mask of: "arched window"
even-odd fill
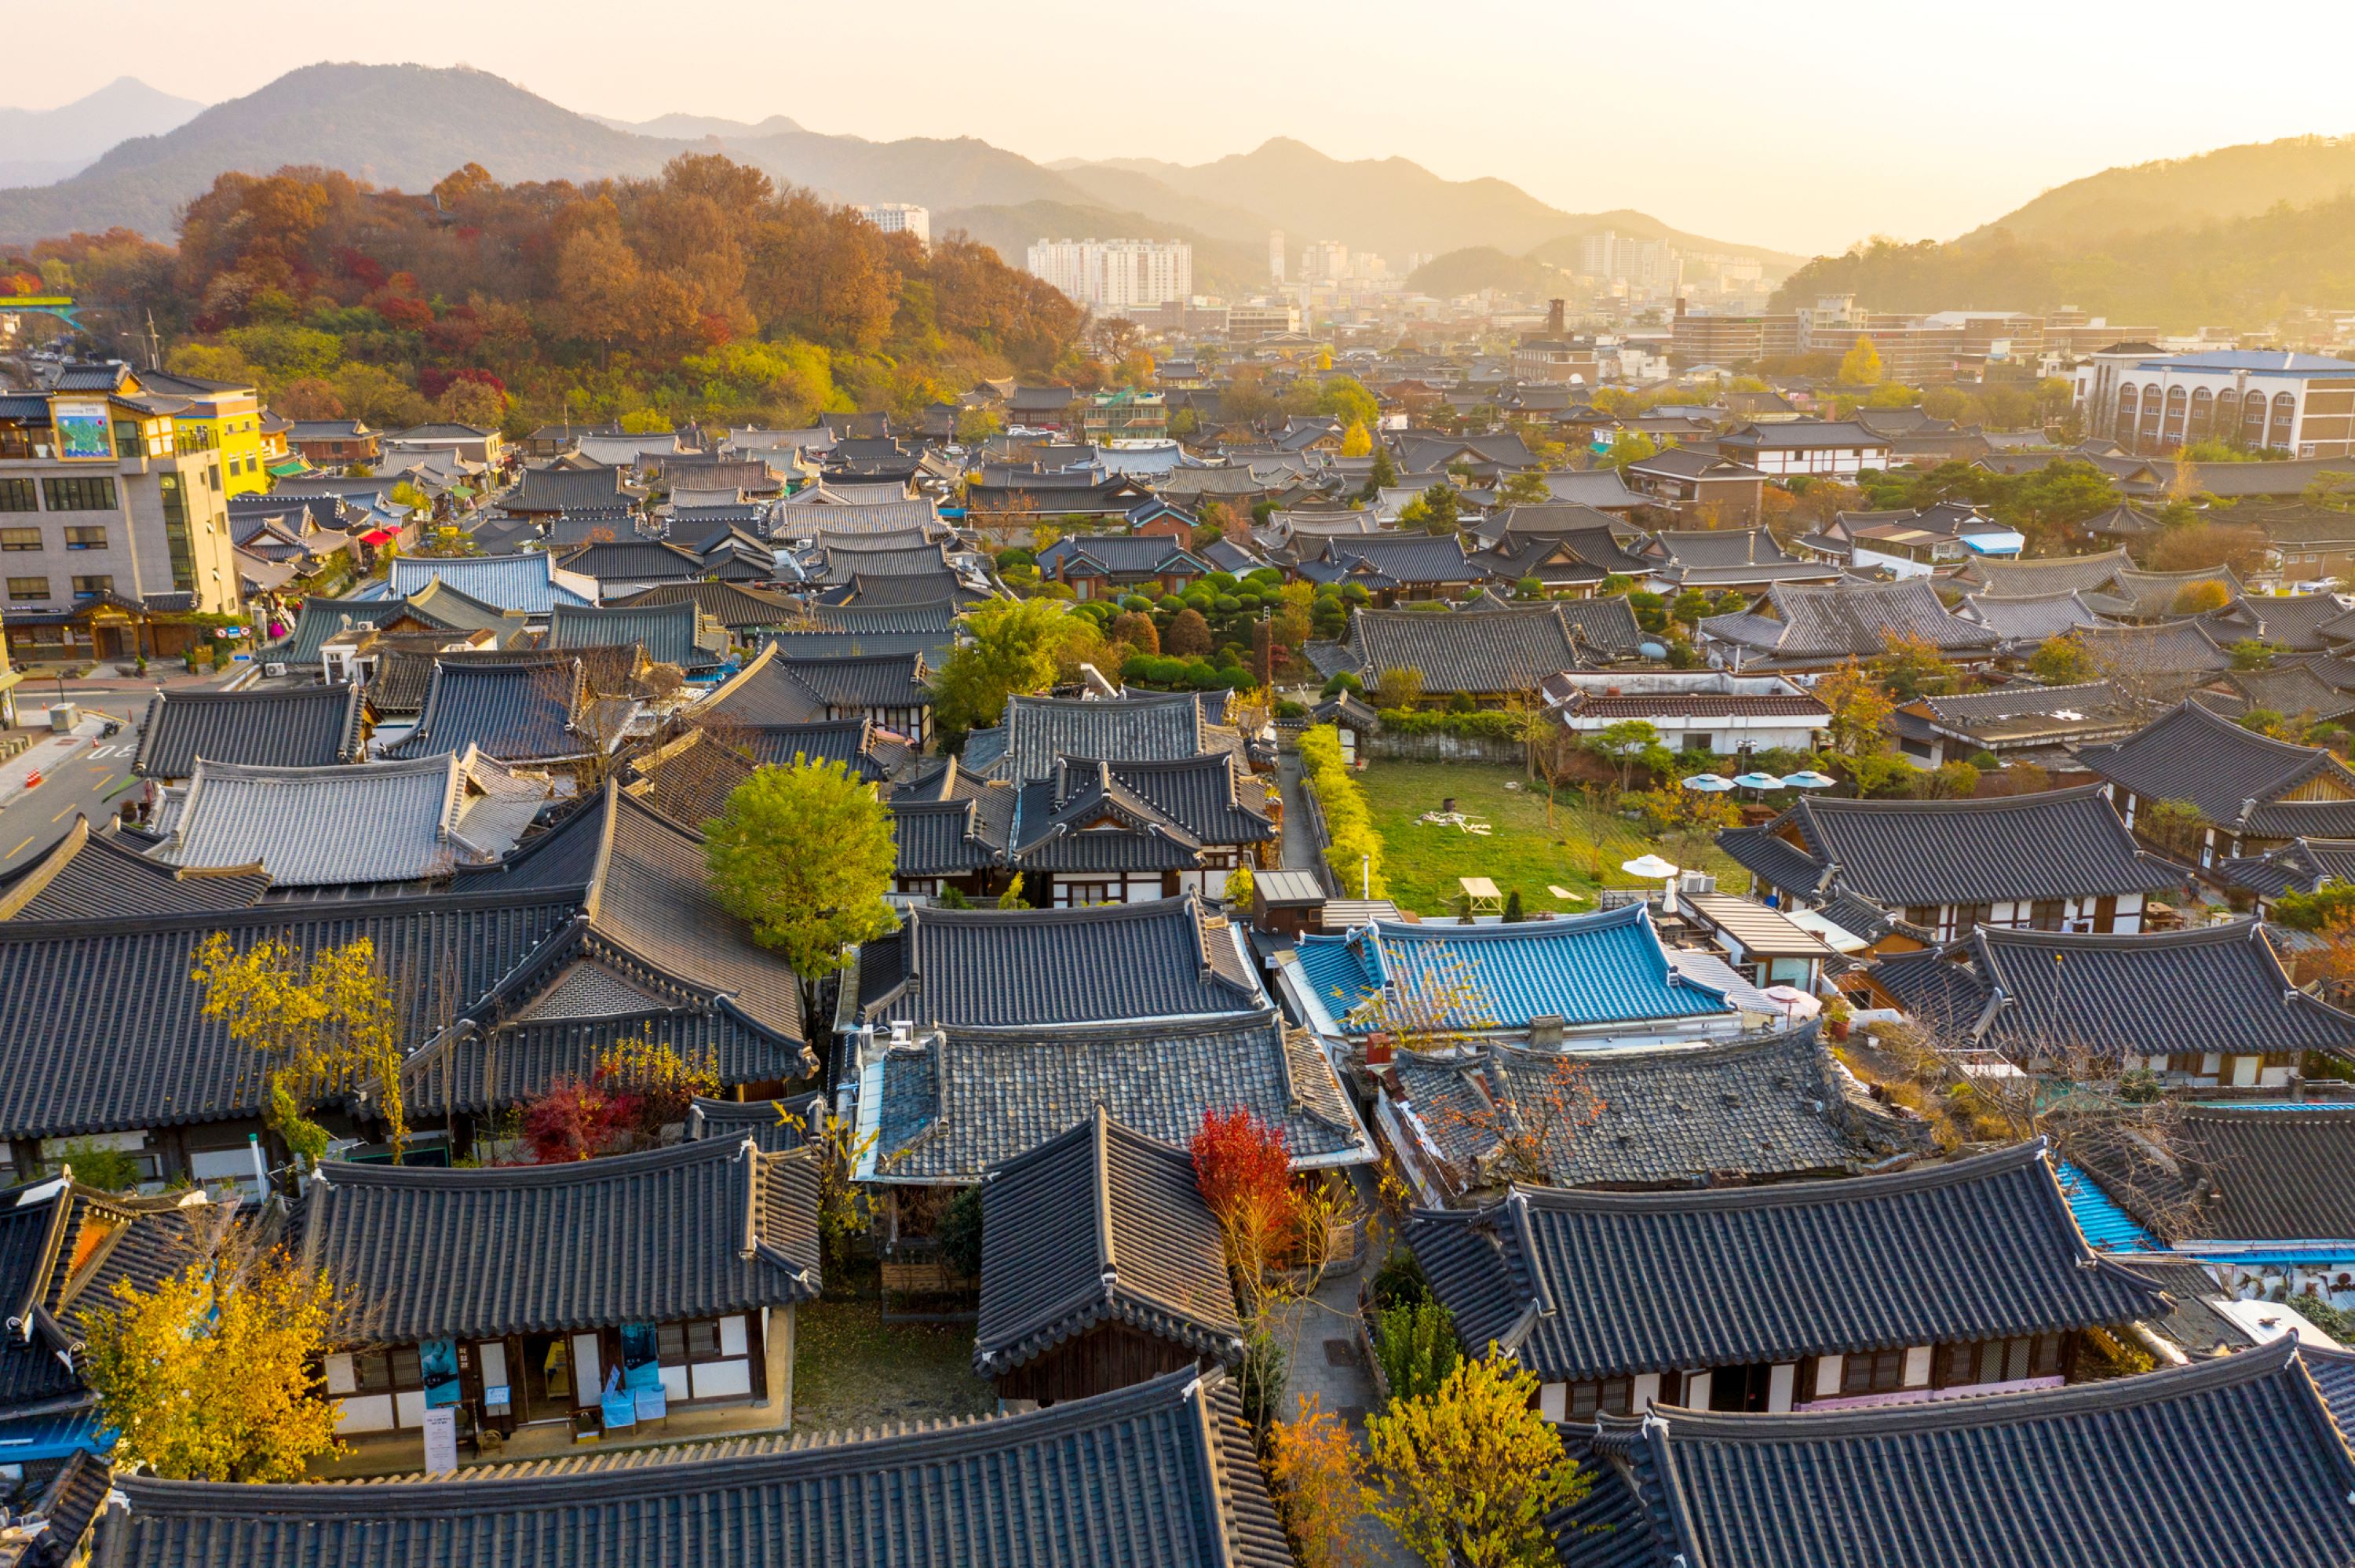
[[[2187,388],[2177,385],[2168,391],[2165,407],[2165,420],[2162,435],[2162,443],[2169,446],[2180,444],[2184,439],[2185,420],[2189,397]]]
[[[2214,410],[2212,395],[2208,388],[2202,387],[2193,392],[2190,401],[2189,418],[2185,436],[2186,441],[2196,441],[2205,439],[2210,433]]]
[[[2131,446],[2134,441],[2138,413],[2138,391],[2133,385],[2126,385],[2120,387],[2115,439],[2122,445]]]
[[[2243,442],[2252,448],[2262,448],[2264,443],[2267,406],[2265,396],[2260,391],[2252,390],[2245,395],[2243,406]]]
[[[2291,448],[2296,400],[2291,393],[2286,391],[2278,394],[2273,399],[2271,423],[2265,445],[2286,450]]]
[[[2161,387],[2157,384],[2149,384],[2143,391],[2140,432],[2142,450],[2148,450],[2158,445],[2165,400]]]

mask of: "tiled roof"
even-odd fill
[[[302,599],[293,636],[272,651],[272,658],[312,669],[318,668],[322,645],[347,624],[354,626],[378,624],[400,613],[401,601],[355,598],[332,599],[314,596]]]
[[[587,986],[576,975],[569,987],[562,981],[512,1022],[474,1024],[447,1033],[410,1056],[402,1068],[406,1101],[410,1116],[481,1115],[526,1103],[544,1092],[559,1076],[587,1082],[605,1056],[626,1040],[669,1047],[686,1060],[708,1064],[721,1089],[805,1078],[815,1065],[805,1046],[762,1029],[725,1001],[699,1005],[670,1005],[677,998],[645,994],[617,979],[611,989]],[[600,969],[599,980],[613,979],[613,971]],[[616,1004],[626,1012],[600,1012]]]
[[[2117,596],[2117,604],[2108,611],[2144,620],[2155,620],[2171,613],[2176,598],[2187,586],[2211,581],[2221,582],[2231,596],[2237,597],[2245,591],[2238,577],[2227,567],[2218,567],[2164,573],[2120,569],[2115,576],[2114,587],[2101,590],[2105,601],[2112,593]]]
[[[1714,1368],[2124,1324],[2164,1309],[2158,1287],[2095,1256],[2075,1227],[2039,1140],[1989,1154],[1889,1174],[1746,1188],[1629,1193],[1517,1188],[1501,1202],[1476,1211],[1419,1212],[1404,1236],[1468,1347],[1497,1341],[1544,1381],[1583,1381],[1651,1372]]]
[[[1625,596],[1611,596],[1558,601],[1552,608],[1569,629],[1582,655],[1608,660],[1631,659],[1638,656],[1642,642],[1646,640]]]
[[[2046,688],[2019,682],[1987,691],[1923,696],[1900,709],[1897,722],[1902,726],[1917,717],[1911,710],[1919,707],[1934,726],[1980,741],[2062,741],[2131,726],[2135,713],[2125,693],[2108,681],[2095,681]]]
[[[1314,557],[1305,557],[1298,567],[1302,576],[1327,580],[1367,579],[1386,586],[1432,585],[1442,587],[1492,580],[1495,575],[1482,558],[1468,554],[1456,535],[1371,534],[1325,538]],[[1324,566],[1325,571],[1313,573],[1308,569],[1312,564]]]
[[[2232,668],[2232,657],[2202,623],[2191,620],[2176,620],[2158,624],[2134,626],[2105,625],[2079,627],[2073,635],[2098,668],[2113,678],[2145,677],[2205,677]]]
[[[609,789],[605,847],[587,906],[590,930],[599,941],[666,977],[729,999],[752,1020],[785,1039],[804,1039],[800,986],[791,968],[780,955],[755,944],[744,921],[720,908],[707,888],[703,835],[669,821],[635,798]]]
[[[980,748],[991,760],[980,761],[969,741],[966,762],[976,769],[1017,783],[1051,778],[1061,758],[1072,757],[1119,762],[1172,760],[1199,756],[1209,750],[1200,703],[1193,694],[1153,694],[1112,700],[1060,698],[1018,694],[1009,697],[999,724]]]
[[[562,567],[569,574],[599,583],[613,582],[623,585],[689,581],[706,575],[705,561],[693,552],[665,541],[647,539],[617,539],[587,544],[563,556]]]
[[[2201,1241],[2329,1244],[2355,1242],[2355,1108],[2287,1104],[2190,1106],[2172,1125],[2165,1160],[2153,1159],[2148,1146],[2129,1136],[2080,1137],[2076,1162],[2126,1212],[2171,1246],[2194,1246]]]
[[[623,472],[618,467],[599,467],[581,470],[527,469],[517,490],[500,503],[509,512],[544,514],[626,503],[636,498],[624,487]]]
[[[2082,628],[2103,624],[2102,619],[2073,589],[2030,596],[2000,596],[1985,592],[1965,596],[1963,614],[2013,641],[2039,641]]]
[[[951,1029],[919,1034],[911,1045],[877,1045],[859,1093],[860,1178],[915,1184],[963,1184],[1071,1129],[1098,1106],[1146,1137],[1180,1145],[1192,1139],[1207,1112],[1243,1109],[1282,1132],[1295,1165],[1348,1165],[1372,1159],[1371,1144],[1322,1051],[1305,1036],[1288,1038],[1281,1018],[1272,1012],[1187,1021],[1133,1021],[1059,1028]]]
[[[1019,1568],[1292,1568],[1289,1549],[1268,1495],[1232,1377],[1183,1370],[1123,1390],[1013,1416],[896,1430],[855,1440],[778,1435],[726,1440],[689,1448],[656,1445],[469,1471],[454,1478],[256,1486],[116,1477],[129,1506],[103,1520],[98,1559],[115,1568],[344,1568],[370,1558],[394,1568],[705,1568],[894,1567],[915,1561],[992,1563]]]
[[[638,644],[649,660],[691,673],[718,669],[728,652],[725,630],[715,625],[706,627],[698,606],[684,599],[668,603],[602,608],[559,606],[552,613],[545,647],[564,649]]]
[[[585,698],[580,658],[571,653],[523,653],[437,660],[418,723],[410,735],[384,750],[385,757],[399,758],[471,749],[509,764],[580,757],[594,748],[597,737],[573,726]]]
[[[1561,605],[1477,612],[1360,609],[1352,615],[1344,647],[1369,682],[1386,669],[1396,668],[1420,671],[1427,694],[1529,693],[1554,673],[1581,667],[1580,649]]]
[[[1049,576],[1087,575],[1090,567],[1114,576],[1145,576],[1173,572],[1191,576],[1207,575],[1212,568],[1176,538],[1155,535],[1064,535],[1038,556],[1039,570]]]
[[[1645,906],[1636,904],[1592,915],[1508,925],[1471,926],[1377,921],[1340,936],[1306,936],[1295,944],[1303,980],[1330,1017],[1355,1030],[1371,1026],[1363,1020],[1348,1023],[1348,1015],[1390,983],[1408,992],[1456,991],[1441,1022],[1449,1028],[1524,1030],[1537,1018],[1559,1017],[1568,1027],[1732,1016],[1725,996],[1680,979],[1668,963]]]
[[[351,762],[361,750],[361,691],[356,683],[242,692],[169,692],[160,689],[150,698],[132,772],[149,779],[186,779],[197,759],[258,766],[313,767]]]
[[[894,499],[821,504],[811,503],[812,491],[798,493],[777,514],[772,526],[774,536],[783,539],[814,538],[823,535],[893,533],[913,528],[939,530],[940,523],[936,504],[932,499]],[[903,485],[885,486],[822,486],[828,492],[870,489],[900,491]]]
[[[502,892],[260,907],[240,912],[41,925],[18,920],[0,924],[0,1137],[58,1137],[256,1116],[266,1102],[267,1060],[250,1047],[231,1042],[222,1022],[200,1017],[201,991],[189,978],[195,949],[217,929],[240,948],[265,938],[290,941],[300,953],[368,938],[383,972],[401,978],[394,991],[404,1041],[420,1044],[438,1026],[443,995],[469,1006],[568,922],[580,906],[578,888],[522,896]]]
[[[1402,1053],[1393,1060],[1401,1094],[1420,1132],[1479,1185],[1496,1160],[1495,1107],[1531,1107],[1529,1118],[1545,1128],[1546,1181],[1560,1187],[1644,1188],[1853,1172],[1866,1163],[1923,1144],[1919,1121],[1908,1122],[1876,1104],[1820,1043],[1814,1024],[1793,1031],[1729,1043],[1598,1051],[1532,1052],[1492,1044],[1469,1058]],[[1591,1125],[1549,1127],[1546,1108],[1567,1070],[1597,1107]]]
[[[1237,788],[1234,759],[1223,753],[1167,762],[1112,763],[1065,758],[1059,765],[1056,778],[1022,787],[1009,838],[1010,863],[1045,871],[1179,869],[1199,865],[1202,847],[1266,842],[1275,836],[1273,823]],[[1089,831],[1105,816],[1121,823],[1125,832]]]
[[[58,921],[129,918],[197,912],[224,912],[248,908],[260,902],[271,883],[260,871],[192,872],[159,863],[118,840],[109,826],[95,829],[79,815],[71,828],[49,851],[0,884],[0,920]]]
[[[1884,958],[1874,973],[1880,984],[1929,1027],[2021,1058],[2077,1047],[2106,1055],[2318,1050],[2355,1053],[2355,1019],[2299,990],[2290,981],[2260,922],[2236,921],[2167,933],[2083,935],[1983,927],[1945,948]]]
[[[1069,1131],[996,1168],[982,1190],[982,1266],[975,1368],[982,1378],[999,1376],[1101,1325],[1117,1323],[1231,1366],[1241,1360],[1242,1343],[1220,1227],[1203,1201],[1188,1150],[1139,1134],[1112,1118],[1101,1104]]]
[[[218,870],[261,866],[276,886],[408,882],[448,875],[460,864],[493,862],[511,851],[549,796],[545,783],[520,779],[470,754],[442,753],[403,762],[297,768],[241,767],[199,759],[186,787],[167,792],[155,830],[166,835],[153,855],[169,865]]]
[[[587,605],[598,602],[596,579],[559,569],[552,556],[542,550],[515,555],[461,557],[395,556],[389,567],[388,599],[409,598],[434,581],[445,582],[477,601],[505,610],[520,610],[535,616],[546,615],[558,604]]]
[[[2243,827],[2252,835],[2267,838],[2355,838],[2355,799],[2310,800],[2281,800],[2259,803],[2249,814]]]
[[[1962,904],[2151,891],[2181,885],[2182,874],[2140,850],[2098,787],[2089,787],[1963,801],[1804,798],[1761,832],[1730,832],[1720,840],[1735,857],[1780,888],[1804,894],[1821,885],[1828,872],[1844,887],[1885,906]],[[1807,849],[1794,851],[1807,863],[1754,860],[1742,850],[1786,829],[1797,831]],[[1773,872],[1796,874],[1805,879],[1786,882]]]
[[[735,1101],[698,1097],[692,1103],[686,1126],[687,1138],[738,1143],[750,1137],[764,1152],[778,1153],[806,1146],[814,1137],[823,1137],[825,1119],[831,1109],[827,1095],[821,1091],[791,1099]]]
[[[1921,638],[1945,654],[1967,656],[1993,652],[1998,634],[1950,614],[1927,579],[1913,577],[1888,583],[1845,582],[1818,586],[1779,584],[1768,589],[1764,603],[1772,608],[1705,618],[1698,624],[1705,635],[1738,644],[1759,659],[1870,658],[1884,653],[1891,636]]]
[[[877,708],[930,707],[933,697],[923,656],[913,652],[879,652],[835,658],[794,659],[773,643],[764,655],[775,649],[779,670],[804,687],[826,706],[840,711]]]
[[[2177,799],[2191,800],[2210,822],[2228,826],[2241,823],[2250,804],[2268,804],[2295,788],[2326,775],[2337,779],[2349,793],[2355,794],[2355,776],[2328,750],[2263,736],[2194,703],[2185,702],[2119,742],[2080,747],[2079,764],[2147,802]]]
[[[2297,838],[2259,856],[2225,859],[2217,863],[2217,875],[2229,885],[2271,899],[2289,890],[2310,895],[2328,881],[2355,884],[2355,838]],[[2348,813],[2355,816],[2355,802],[2347,802]]]
[[[2276,1568],[2336,1568],[2355,1554],[2347,1496],[2355,1491],[2355,1461],[2292,1336],[2267,1347],[2133,1377],[2052,1389],[1824,1414],[1714,1414],[1678,1410],[1598,1422],[1596,1481],[1588,1499],[1553,1520],[1561,1568],[1664,1568],[1678,1563],[1720,1568],[1826,1568],[1826,1564],[2046,1568],[2096,1561],[2147,1568],[2209,1568],[2240,1562]]]
[[[1266,995],[1224,921],[1214,924],[1197,898],[1187,896],[1131,905],[1008,911],[920,908],[907,911],[899,931],[863,945],[845,981],[851,1022],[911,1022],[920,1026],[1040,1026],[1254,1012],[1267,1005]]]
[[[396,1344],[452,1336],[471,1339],[757,1311],[816,1298],[820,1263],[817,1163],[810,1151],[767,1156],[739,1143],[711,1140],[555,1165],[448,1170],[327,1162],[307,1186],[295,1214],[304,1265],[328,1272],[368,1303],[370,1338]]]

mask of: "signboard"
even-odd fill
[[[111,434],[108,406],[104,401],[69,401],[60,399],[52,401],[51,413],[58,457],[67,459],[112,459],[114,455]]]
[[[423,1416],[423,1470],[429,1474],[453,1471],[458,1467],[456,1407],[453,1405],[428,1410]]]

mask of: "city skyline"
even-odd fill
[[[105,56],[58,58],[17,107],[54,108],[129,73],[165,91],[219,102],[319,58],[478,66],[575,111],[636,122],[684,111],[753,121],[783,113],[812,131],[876,139],[972,137],[1037,160],[1139,158],[1205,164],[1288,135],[1341,160],[1407,158],[1450,180],[1503,179],[1570,213],[1636,208],[1674,227],[1738,244],[1811,254],[1838,251],[1864,238],[1946,238],[1998,217],[2047,188],[2108,168],[2288,136],[2355,132],[2323,73],[2279,74],[2271,41],[2243,36],[2202,39],[2201,79],[2264,89],[2177,95],[2164,115],[2123,113],[2109,95],[2059,89],[2078,61],[2098,60],[2105,81],[2163,80],[2182,69],[2180,44],[2167,26],[2120,29],[2104,10],[2006,3],[1979,7],[1970,25],[1830,0],[1759,16],[1710,5],[1673,31],[1620,10],[1489,0],[1450,13],[1478,114],[1418,112],[1446,91],[1431,71],[1427,12],[1377,3],[1348,31],[1312,38],[1327,92],[1234,68],[1237,30],[1285,36],[1314,22],[1304,9],[1217,3],[1191,11],[1183,30],[1050,4],[1040,20],[1068,16],[1085,27],[995,34],[934,0],[913,0],[894,21],[890,55],[905,90],[879,94],[865,70],[777,69],[793,61],[871,58],[878,40],[866,18],[834,8],[715,0],[699,28],[667,35],[615,5],[568,6],[554,34],[546,5],[464,7],[441,0],[346,5],[325,26],[314,7],[257,0],[253,26],[225,34],[198,17],[108,0]],[[1183,90],[1190,112],[1129,117],[1072,114],[1108,59]],[[2318,58],[2355,37],[2355,15],[2313,8],[2304,26]],[[607,23],[631,29],[628,51],[592,47]],[[1719,11],[1742,35],[1736,49],[1708,22]],[[1026,70],[1054,91],[1008,94]],[[1809,83],[1848,107],[1810,110]],[[1609,69],[1604,62],[1648,60],[1656,69]],[[713,52],[714,31],[741,47]]]

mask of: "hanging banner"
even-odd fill
[[[91,459],[111,460],[114,456],[107,404],[102,401],[52,401],[51,416],[56,443],[56,456],[64,459]]]

